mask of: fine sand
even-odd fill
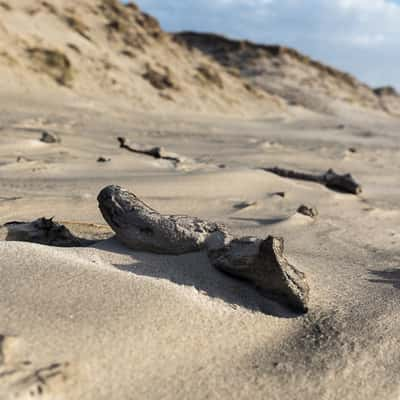
[[[58,248],[23,242],[0,241],[0,399],[12,399],[270,399],[399,399],[400,261],[400,165],[399,120],[356,110],[341,118],[315,115],[295,107],[273,118],[248,119],[222,116],[136,113],[127,105],[108,103],[94,107],[65,98],[36,101],[3,97],[0,118],[0,223],[15,220],[30,221],[42,216],[53,217],[81,236],[100,240],[89,248]],[[123,185],[160,212],[192,215],[223,223],[237,236],[284,236],[286,257],[307,276],[311,291],[310,311],[300,316],[259,294],[251,285],[227,276],[214,269],[203,252],[172,256],[131,251],[115,240],[97,208],[96,195],[107,184]],[[276,166],[319,173],[332,167],[340,173],[351,172],[364,189],[359,197],[335,192],[319,184],[282,178],[259,169]],[[179,164],[119,149],[117,137],[122,135],[140,146],[161,146],[185,159]],[[314,219],[295,212],[301,204],[317,207],[320,215]],[[47,144],[39,141],[43,129],[58,135],[62,143]],[[96,160],[101,156],[112,161],[101,163]]]

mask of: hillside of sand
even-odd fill
[[[187,111],[239,114],[245,115],[261,111],[266,114],[282,110],[284,102],[275,97],[250,86],[240,79],[229,74],[217,63],[199,53],[194,55],[167,33],[162,31],[156,19],[142,12],[132,3],[124,5],[117,0],[84,0],[72,3],[61,0],[41,1],[19,0],[15,1],[2,1],[0,7],[0,72],[3,78],[0,83],[0,91],[23,96],[46,96],[49,92],[54,96],[76,98],[77,103],[85,101],[89,104],[94,104],[101,99],[112,98],[114,102],[129,102],[134,109],[160,112],[183,109]]]
[[[242,77],[250,84],[270,94],[274,94],[284,99],[290,104],[303,106],[308,109],[322,113],[342,115],[345,109],[361,108],[382,111],[393,116],[400,116],[400,96],[392,87],[372,88],[349,74],[315,60],[293,49],[278,45],[269,45],[257,44],[244,40],[240,41],[213,34],[190,32],[182,32],[175,35],[178,42],[187,44],[190,48],[199,50],[232,71],[232,73]]]

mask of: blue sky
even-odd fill
[[[374,86],[391,84],[400,89],[400,0],[136,0],[137,4],[145,11],[157,17],[163,28],[169,31],[190,30],[215,32],[238,38],[244,38],[263,43],[275,43],[291,46],[315,58],[352,73],[362,80]]]

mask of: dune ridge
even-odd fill
[[[194,32],[181,32],[174,34],[179,43],[185,43],[191,48],[199,50],[224,66],[228,68],[251,84],[268,93],[272,93],[286,100],[291,104],[298,104],[317,112],[340,114],[340,105],[352,106],[381,111],[396,116],[400,116],[400,98],[396,90],[390,87],[384,88],[371,88],[348,73],[339,70],[307,56],[294,49],[285,46],[258,44],[245,40],[234,40],[217,34]]]
[[[49,91],[60,97],[75,96],[95,100],[112,96],[115,101],[129,101],[135,109],[174,110],[182,109],[187,111],[224,113],[255,114],[257,108],[262,108],[264,114],[284,111],[284,102],[275,96],[256,90],[250,90],[240,78],[231,76],[219,65],[200,53],[195,55],[176,42],[170,34],[162,31],[157,20],[142,11],[133,3],[123,4],[118,0],[84,0],[70,4],[60,0],[53,0],[33,2],[29,0],[18,0],[18,2],[3,2],[0,8],[0,22],[1,40],[0,67],[2,75],[7,78],[7,86],[2,79],[2,91],[7,90],[11,81],[14,90],[27,94],[40,90],[44,93]]]

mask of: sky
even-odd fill
[[[294,48],[314,58],[351,73],[361,80],[373,86],[393,85],[400,90],[400,0],[135,0],[142,10],[156,16],[165,30],[170,31],[190,30],[219,33],[230,37],[250,40],[261,43],[286,45]]]

